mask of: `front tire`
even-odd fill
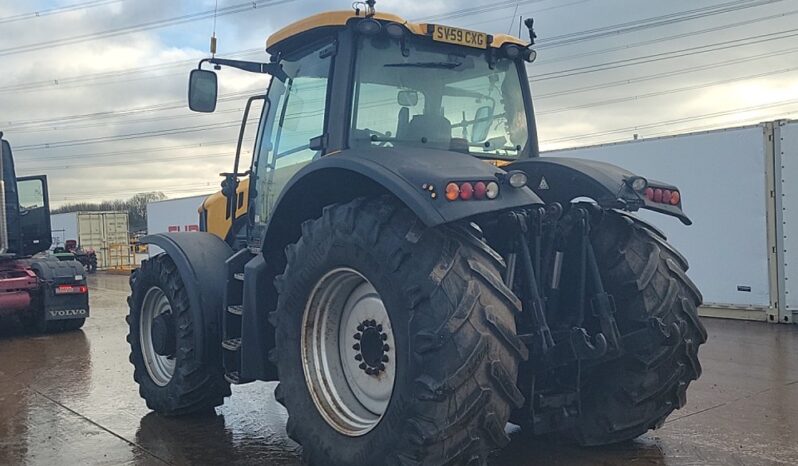
[[[163,415],[172,416],[189,414],[208,410],[222,404],[226,396],[230,396],[230,388],[223,376],[220,339],[210,333],[210,329],[196,328],[185,287],[174,263],[168,255],[162,254],[152,259],[143,261],[141,267],[130,274],[131,295],[128,300],[130,312],[126,319],[130,329],[127,339],[131,349],[130,360],[134,367],[134,379],[139,385],[139,392],[149,408]],[[205,360],[197,360],[194,332],[201,332],[206,354]]]
[[[299,242],[287,248],[288,265],[276,282],[279,293],[278,307],[272,317],[276,328],[276,359],[280,378],[275,397],[288,409],[288,435],[302,445],[309,463],[330,465],[383,464],[484,464],[488,453],[508,443],[504,428],[512,408],[524,403],[515,383],[519,361],[528,355],[516,335],[514,317],[521,304],[499,279],[501,263],[485,252],[473,237],[447,226],[426,230],[412,213],[388,197],[326,207],[321,218],[304,223]],[[369,381],[373,382],[372,397],[360,397],[346,385],[369,389]],[[315,346],[314,335],[322,335],[321,340],[352,339],[341,344]],[[367,347],[381,349],[367,339],[385,342],[380,351],[372,355]]]

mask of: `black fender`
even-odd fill
[[[431,227],[483,214],[526,206],[543,204],[541,198],[528,188],[513,188],[503,182],[506,171],[468,154],[430,149],[394,148],[358,148],[327,155],[310,163],[297,172],[289,181],[277,200],[267,225],[264,247],[282,247],[298,239],[300,225],[305,220],[319,217],[324,206],[364,196],[391,194],[413,211],[424,225]],[[451,181],[497,181],[500,185],[500,194],[495,200],[446,201],[444,188]]]
[[[677,205],[671,205],[653,202],[631,188],[625,181],[637,175],[629,171],[611,164],[594,160],[553,157],[539,157],[517,161],[503,168],[507,170],[522,170],[528,175],[530,187],[547,203],[558,202],[566,204],[579,197],[587,197],[593,199],[602,207],[630,211],[645,209],[654,211],[675,217],[687,226],[693,223],[683,211],[681,199]],[[648,179],[649,187],[679,191],[674,185]]]
[[[221,317],[223,309],[223,300],[226,284],[225,261],[234,253],[229,245],[213,234],[201,232],[182,233],[166,233],[149,235],[142,238],[140,243],[158,246],[172,259],[176,266],[188,295],[195,326],[221,336]],[[204,332],[194,332],[195,346],[199,351],[199,358],[203,361],[204,353],[209,344],[219,346],[221,342],[202,342]]]

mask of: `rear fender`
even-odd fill
[[[432,227],[480,215],[526,206],[543,204],[541,198],[528,188],[515,189],[504,183],[506,171],[467,154],[432,149],[392,148],[357,148],[326,156],[312,162],[295,174],[282,191],[267,226],[264,247],[281,249],[298,238],[301,223],[306,220],[319,217],[324,206],[341,202],[347,202],[358,197],[370,197],[383,194],[392,195],[414,212],[425,226]],[[452,181],[460,182],[497,181],[500,185],[500,195],[493,200],[446,201],[445,186]]]
[[[221,335],[221,315],[223,308],[223,297],[226,286],[225,261],[234,253],[229,245],[214,234],[199,232],[189,233],[164,233],[145,236],[141,239],[141,243],[159,246],[175,263],[189,298],[194,326],[204,331],[194,331],[195,346],[198,350],[200,360],[204,360],[204,353],[208,346],[219,345],[221,341],[203,341],[204,334]]]
[[[521,170],[528,174],[530,187],[547,203],[556,202],[566,204],[579,197],[591,198],[604,208],[631,211],[642,209],[651,210],[678,218],[684,225],[689,225],[693,222],[683,213],[681,199],[677,205],[658,203],[649,200],[641,193],[635,192],[626,182],[629,178],[636,177],[634,173],[611,164],[592,160],[552,157],[540,157],[515,162],[503,168],[507,170]],[[675,186],[649,179],[649,187],[679,191]]]

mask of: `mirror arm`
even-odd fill
[[[288,75],[284,71],[279,63],[266,63],[216,58],[205,58],[200,61],[198,67],[200,70],[204,62],[210,63],[216,65],[221,65],[228,66],[250,72],[264,74],[269,74],[284,82],[288,79]]]

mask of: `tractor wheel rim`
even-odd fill
[[[159,386],[165,386],[171,381],[175,370],[175,360],[174,355],[164,356],[157,353],[153,340],[153,323],[158,316],[172,313],[172,309],[167,297],[161,288],[154,286],[149,289],[145,295],[142,305],[139,332],[143,358],[146,369],[152,381]]]
[[[329,425],[342,434],[353,437],[364,435],[377,426],[386,411],[392,396],[396,374],[394,339],[391,322],[380,295],[369,281],[362,274],[351,268],[336,268],[323,276],[312,290],[304,312],[301,343],[304,374],[309,391],[317,409]]]

